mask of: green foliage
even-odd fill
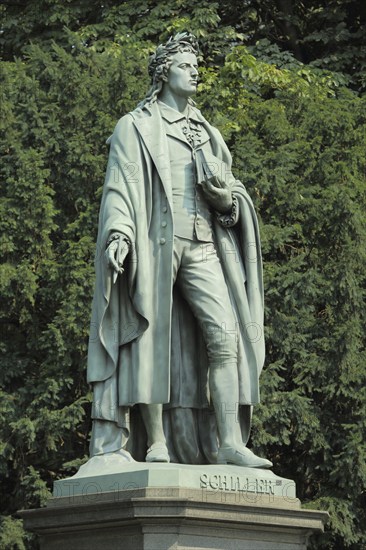
[[[366,87],[366,46],[365,42],[366,28],[366,13],[364,3],[357,0],[306,0],[302,2],[264,0],[260,1],[248,0],[244,3],[223,0],[220,4],[220,13],[223,24],[230,24],[246,36],[246,40],[251,46],[254,54],[261,59],[283,65],[304,63],[312,67],[327,69],[340,75],[349,82],[353,89],[364,92]]]
[[[91,393],[85,382],[86,350],[94,276],[93,263],[99,201],[108,152],[105,143],[119,117],[135,107],[147,89],[146,64],[153,45],[188,27],[199,36],[203,56],[197,102],[207,118],[221,130],[233,153],[235,174],[246,186],[260,214],[265,271],[267,364],[261,380],[262,404],[255,410],[252,446],[273,459],[276,473],[296,480],[299,497],[305,506],[329,510],[331,517],[326,533],[314,540],[314,548],[360,550],[365,543],[365,420],[366,416],[365,343],[365,228],[366,162],[365,100],[354,93],[362,90],[362,13],[355,1],[307,2],[194,2],[190,0],[102,2],[39,0],[22,4],[10,3],[2,6],[3,88],[0,150],[1,154],[0,247],[2,259],[0,270],[2,340],[0,379],[0,487],[3,494],[0,546],[11,549],[34,548],[34,540],[11,515],[21,508],[43,506],[55,479],[73,473],[87,457]]]
[[[29,538],[23,532],[22,524],[21,520],[17,520],[9,517],[0,516],[0,547],[4,550],[26,550],[25,538]]]
[[[365,127],[365,106],[363,101],[325,99],[305,102],[301,109],[284,99],[253,105],[249,119],[234,147],[239,164],[245,167],[240,178],[252,188],[261,215],[267,309],[267,355],[270,365],[262,378],[262,412],[255,417],[254,441],[273,450],[275,463],[284,465],[282,475],[290,474],[296,480],[300,499],[313,501],[314,506],[327,502],[330,513],[334,547],[340,548],[340,538],[347,545],[364,542],[361,527],[366,515],[357,508],[362,505],[362,490],[366,481],[365,447],[366,357],[364,345],[365,325],[365,222],[363,213],[366,199],[365,170],[365,133],[359,130]],[[253,134],[248,139],[246,132],[250,127]],[[316,548],[324,548],[319,541]]]

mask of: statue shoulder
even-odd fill
[[[106,143],[110,144],[112,140],[124,138],[127,134],[131,138],[135,133],[136,129],[134,123],[142,118],[146,118],[149,115],[142,109],[136,109],[128,113],[121,117],[116,124],[112,135],[107,139]]]
[[[142,120],[151,118],[152,113],[150,112],[152,111],[145,106],[141,108],[139,107],[135,108],[134,110],[128,113],[132,118],[134,120]]]
[[[134,113],[133,111],[126,114],[119,119],[115,127],[114,132],[118,132],[122,129],[130,129],[132,126],[135,118],[133,114]]]
[[[141,108],[137,107],[137,108],[123,116],[118,122],[116,126],[115,130],[119,131],[122,129],[129,129],[136,124],[138,127],[141,124],[146,125],[144,124],[154,123],[155,118],[156,114],[155,111],[148,109],[145,107]]]

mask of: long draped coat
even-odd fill
[[[96,275],[88,353],[88,382],[93,383],[102,382],[107,387],[115,406],[125,410],[138,403],[163,403],[176,417],[179,410],[184,424],[185,411],[202,410],[210,406],[207,363],[205,348],[198,326],[186,303],[172,286],[172,269],[174,225],[172,210],[172,191],[167,139],[157,104],[153,103],[126,115],[120,119],[110,139],[110,153],[100,210],[96,257],[95,261]],[[195,110],[210,137],[213,154],[226,164],[230,175],[227,181],[239,203],[239,222],[232,228],[223,227],[213,214],[213,229],[216,248],[222,265],[238,327],[238,368],[239,402],[244,412],[242,430],[244,443],[249,435],[251,405],[259,402],[259,377],[264,361],[262,266],[257,218],[251,200],[244,186],[231,175],[231,156],[219,132],[206,121],[199,111]],[[132,245],[125,261],[125,272],[113,283],[113,274],[105,259],[106,240],[115,231],[125,236]],[[112,418],[105,412],[103,418],[118,421],[116,415]],[[193,460],[183,456],[178,461]],[[173,432],[179,427],[169,426]],[[208,430],[204,425],[200,431]]]

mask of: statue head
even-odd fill
[[[168,81],[168,72],[173,60],[173,56],[178,53],[182,53],[187,52],[196,55],[198,54],[198,44],[194,35],[187,32],[177,33],[174,37],[170,37],[166,43],[158,46],[154,54],[150,56],[148,68],[148,72],[151,79],[151,87],[143,101],[138,105],[141,107],[147,103],[153,103],[157,98],[163,87],[164,82]]]

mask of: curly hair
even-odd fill
[[[164,44],[159,45],[154,54],[150,56],[148,68],[148,73],[151,78],[151,86],[144,99],[139,103],[138,107],[141,108],[146,104],[150,104],[154,102],[161,91],[164,83],[168,77],[168,72],[171,65],[173,56],[178,53],[188,52],[198,56],[198,44],[196,38],[193,34],[187,32],[177,33],[174,37],[170,37],[168,41]]]

